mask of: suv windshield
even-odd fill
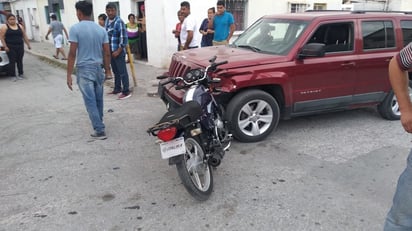
[[[256,52],[270,53],[272,54],[283,55],[287,54],[296,42],[308,24],[308,22],[300,20],[284,19],[269,19],[261,18],[244,32],[239,37],[233,44],[234,45],[241,48],[250,49]]]

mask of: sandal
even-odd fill
[[[55,55],[52,56],[56,59],[57,59],[59,58]]]
[[[61,60],[67,60],[67,58],[61,58]]]

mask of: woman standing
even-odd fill
[[[17,23],[16,16],[12,14],[8,14],[6,18],[7,18],[7,23],[1,28],[0,33],[0,39],[7,54],[9,59],[9,66],[7,72],[8,76],[12,77],[14,82],[18,79],[23,79],[23,67],[24,45],[24,41],[30,50],[31,48],[29,41],[25,32],[24,28]],[[16,71],[15,67],[17,63],[18,75],[16,78]]]
[[[128,39],[128,44],[130,48],[132,54],[134,54],[134,58],[137,59],[139,51],[138,48],[139,34],[139,30],[138,26],[136,22],[135,15],[131,13],[131,14],[128,15],[128,19],[129,21],[130,22],[126,23],[126,27]]]
[[[139,32],[139,37],[140,35],[139,42],[139,48],[141,59],[146,60],[147,58],[147,52],[146,33],[146,26],[145,11],[145,7],[143,3],[141,6],[140,4],[140,13],[141,13],[138,20]]]
[[[213,7],[211,8],[209,8],[207,12],[208,17],[204,19],[199,30],[200,33],[202,34],[201,47],[211,46],[213,45],[213,41],[214,31],[210,29],[208,29],[208,24],[210,20],[214,17],[215,13],[215,8]]]

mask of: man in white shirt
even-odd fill
[[[196,24],[196,19],[190,15],[190,3],[186,1],[182,1],[184,2],[181,2],[181,7],[180,11],[185,17],[181,27],[180,38],[182,46],[182,50],[197,48],[198,48],[198,42],[194,33],[198,31],[197,22]]]

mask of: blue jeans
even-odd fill
[[[411,150],[407,159],[407,164],[406,168],[400,176],[398,180],[397,188],[393,200],[393,204],[387,216],[384,227],[384,231],[403,231],[412,230],[412,150]]]
[[[103,89],[104,75],[102,70],[100,64],[90,65],[82,67],[77,67],[77,83],[82,94],[85,106],[89,115],[93,128],[95,132],[100,133],[105,131],[105,126],[103,122]]]
[[[126,95],[129,94],[129,78],[126,66],[125,57],[125,55],[124,50],[119,56],[115,58],[111,57],[111,64],[112,70],[114,74],[115,80],[114,92],[121,92]],[[122,84],[123,86],[123,91],[122,88]]]

